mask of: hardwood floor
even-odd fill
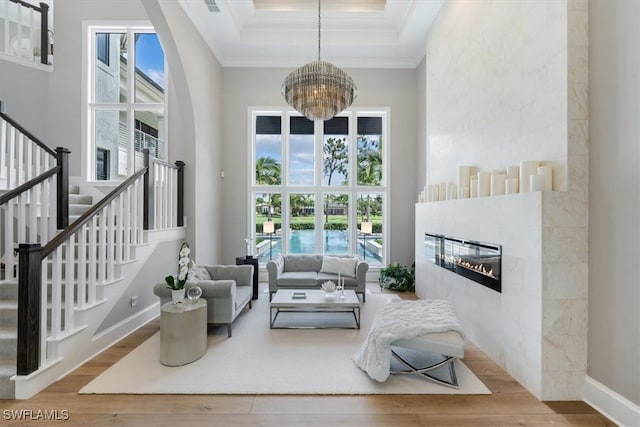
[[[3,425],[127,426],[214,426],[229,427],[242,426],[287,427],[390,426],[405,427],[448,426],[609,426],[615,425],[584,402],[540,402],[474,345],[467,341],[464,362],[492,391],[493,395],[365,395],[331,396],[207,395],[81,395],[77,393],[81,388],[159,330],[159,321],[155,320],[80,367],[29,400],[0,400],[0,411]],[[37,417],[45,412],[59,421],[45,421]],[[380,292],[376,283],[369,286],[370,292]],[[12,418],[21,413],[28,418],[20,420]],[[399,294],[403,297],[412,298],[410,294]]]

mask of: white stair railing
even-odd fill
[[[62,356],[56,353],[57,346],[47,345],[60,340],[76,331],[81,325],[76,324],[78,318],[73,314],[79,310],[84,311],[102,302],[104,298],[104,287],[121,279],[118,266],[123,263],[133,261],[134,247],[146,242],[141,215],[144,197],[143,190],[144,174],[139,174],[134,176],[123,191],[110,195],[71,225],[76,231],[67,235],[61,242],[57,237],[42,248],[42,289],[49,289],[49,296],[45,295],[41,297],[42,313],[50,312],[50,316],[42,315],[40,319],[40,367]]]
[[[0,283],[16,280],[18,259],[14,251],[18,244],[28,242],[45,244],[56,233],[57,181],[57,153],[42,143],[1,112],[0,114],[0,191],[0,261],[2,265],[0,272]],[[23,189],[11,198],[12,190]]]
[[[53,63],[53,48],[52,31],[49,27],[49,5],[40,1],[38,6],[22,0],[0,0],[0,22],[2,30],[0,34],[0,53],[15,58],[32,63],[49,64]]]

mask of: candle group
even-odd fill
[[[426,186],[420,194],[418,200],[424,202],[462,199],[539,191],[553,191],[553,166],[549,164],[543,164],[539,161],[523,161],[518,165],[507,166],[506,170],[482,171],[473,166],[463,165],[457,167],[457,183],[449,183],[443,182]]]

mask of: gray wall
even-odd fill
[[[640,2],[621,0],[591,0],[589,4],[590,40],[589,60],[590,64],[590,157],[589,232],[590,236],[589,277],[589,318],[588,375],[640,406],[640,261],[640,213],[639,202],[640,170],[638,166],[640,158],[640,81],[640,53],[637,42],[640,38]]]
[[[162,43],[169,66],[171,81],[169,113],[169,156],[170,160],[185,160],[185,210],[187,217],[187,239],[193,252],[194,259],[201,264],[214,264],[220,262],[220,241],[218,237],[221,226],[221,181],[220,177],[222,141],[222,68],[178,3],[170,0],[142,0]]]
[[[0,59],[0,101],[5,102],[5,110],[8,115],[28,130],[35,136],[51,147],[56,147],[49,140],[46,133],[48,120],[47,113],[47,103],[48,83],[51,76],[50,72],[24,66]]]
[[[390,211],[391,241],[389,261],[411,265],[414,259],[413,228],[406,225],[414,223],[414,204],[417,199],[415,179],[416,172],[417,120],[416,70],[360,69],[348,69],[359,88],[359,95],[353,107],[390,107],[390,140],[389,146],[391,186],[390,191]],[[223,73],[224,86],[223,91],[223,134],[222,163],[225,174],[223,182],[223,205],[221,237],[222,243],[222,262],[233,263],[234,257],[246,253],[246,246],[243,240],[247,234],[249,205],[248,188],[249,107],[287,107],[280,93],[280,85],[290,69],[274,68],[257,69],[249,68],[224,68]]]

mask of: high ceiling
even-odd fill
[[[230,67],[297,67],[318,58],[318,19],[317,0],[178,0],[222,65]],[[322,0],[321,11],[321,58],[342,67],[393,68],[415,68],[424,56],[426,35],[444,0]]]

